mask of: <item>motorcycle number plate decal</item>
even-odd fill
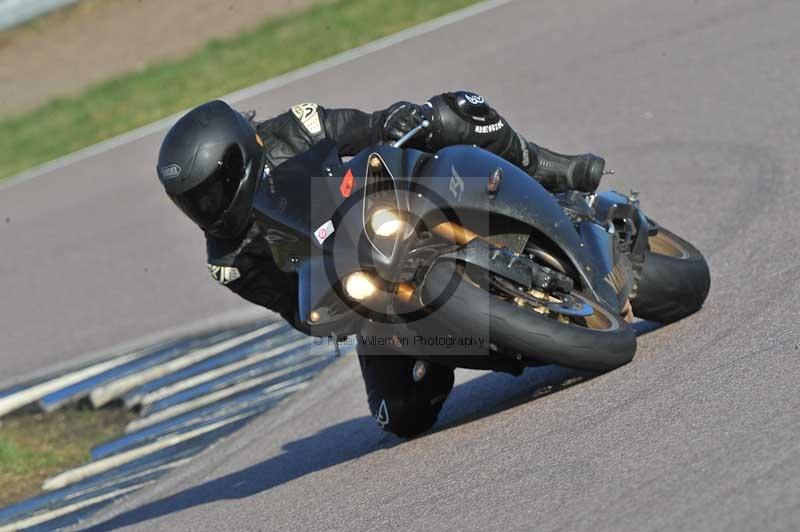
[[[347,173],[345,175],[342,180],[339,188],[341,193],[344,198],[348,198],[351,194],[354,187],[355,179],[351,170],[348,169]]]
[[[320,245],[332,234],[334,233],[335,229],[332,221],[329,220],[315,230],[314,235],[316,239]]]

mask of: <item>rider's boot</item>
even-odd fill
[[[552,192],[560,192],[568,190],[576,190],[584,192],[596,192],[602,177],[605,165],[605,159],[590,153],[570,156],[556,153],[528,141],[528,147],[532,156],[530,166],[529,173],[546,188]]]

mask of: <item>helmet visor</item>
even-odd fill
[[[199,185],[176,197],[175,202],[185,213],[201,227],[206,229],[222,218],[235,196],[241,181],[245,174],[244,162],[240,149],[234,145],[228,149],[212,174]]]

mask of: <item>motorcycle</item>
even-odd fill
[[[709,269],[701,253],[687,241],[657,224],[641,210],[637,194],[568,192],[553,195],[518,167],[491,153],[473,146],[450,146],[432,154],[403,146],[430,124],[425,122],[393,144],[373,144],[345,162],[334,143],[324,140],[305,153],[282,164],[265,177],[254,204],[255,222],[261,225],[280,269],[298,273],[298,313],[310,334],[340,338],[354,334],[361,345],[444,365],[520,373],[525,366],[553,364],[582,369],[608,370],[629,362],[636,352],[636,336],[631,324],[634,316],[667,324],[698,311],[710,289]]]

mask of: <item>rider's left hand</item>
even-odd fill
[[[383,131],[383,138],[387,140],[397,140],[423,122],[423,111],[420,106],[410,102],[401,101],[394,104],[386,110],[384,122],[382,127]]]

